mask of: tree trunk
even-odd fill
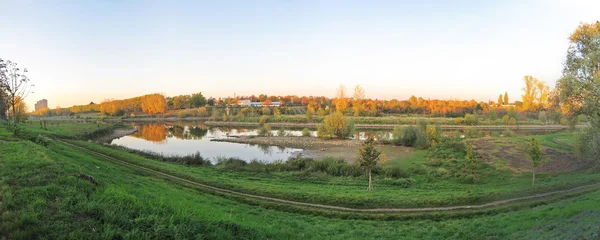
[[[12,105],[13,115],[13,126],[16,128],[17,119],[15,105],[16,105],[14,101],[13,101]],[[10,129],[10,126],[9,127]]]
[[[535,169],[533,170],[532,185],[535,185]]]
[[[372,183],[372,177],[371,170],[368,171],[369,179],[368,191],[372,191],[373,190]]]

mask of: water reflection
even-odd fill
[[[129,136],[143,139],[149,141],[157,143],[164,143],[165,139],[167,138],[168,132],[167,128],[162,124],[159,124],[154,123],[150,124],[146,124],[135,126],[137,130],[137,132]]]
[[[255,160],[271,162],[273,161],[285,160],[303,150],[299,149],[272,146],[266,145],[255,145],[210,141],[211,139],[233,137],[257,135],[257,129],[241,128],[207,127],[205,124],[194,122],[178,122],[176,123],[134,123],[131,125],[139,131],[128,136],[113,140],[111,144],[119,145],[135,149],[155,152],[167,155],[183,155],[192,154],[199,151],[203,157],[215,162],[217,157],[236,157],[248,161]]]

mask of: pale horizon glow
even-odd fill
[[[357,83],[364,88],[368,98],[405,100],[413,95],[427,99],[497,100],[499,94],[508,92],[511,101],[520,100],[523,75],[531,75],[553,86],[561,74],[563,61],[568,47],[568,37],[580,23],[600,21],[600,1],[589,0],[471,1],[312,1],[66,1],[1,1],[5,10],[0,16],[0,58],[13,61],[29,70],[28,76],[37,87],[26,100],[30,111],[38,100],[47,99],[51,108],[86,104],[92,101],[98,103],[105,99],[121,99],[157,92],[170,96],[200,92],[209,97],[261,94],[273,95],[324,96],[333,97],[338,86],[343,83],[350,92]]]

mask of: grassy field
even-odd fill
[[[378,221],[370,220],[348,220],[280,211],[254,204],[249,205],[226,196],[218,196],[137,170],[124,167],[84,153],[68,146],[52,142],[46,147],[25,140],[17,140],[0,126],[0,140],[13,140],[0,142],[0,221],[0,237],[5,236],[10,239],[59,238],[93,239],[98,238],[146,238],[271,239],[439,239],[444,238],[489,239],[506,238],[515,239],[596,238],[600,232],[600,190],[535,207],[497,214],[445,220]],[[410,189],[395,189],[390,186],[376,184],[376,192],[366,193],[363,179],[343,178],[328,178],[328,183],[319,180],[299,179],[296,175],[277,173],[259,174],[221,171],[213,168],[191,167],[154,161],[113,149],[81,142],[75,143],[118,156],[126,156],[133,162],[172,173],[241,190],[269,195],[286,194],[294,195],[298,201],[306,194],[316,199],[321,199],[329,204],[350,204],[354,202],[360,206],[411,205],[434,203],[433,199],[451,199],[460,193],[500,195],[514,191],[536,191],[564,186],[563,182],[582,182],[597,179],[597,175],[584,173],[543,177],[539,187],[526,189],[530,177],[526,174],[519,177],[506,176],[476,185],[459,184],[451,181],[432,182]],[[98,186],[81,176],[93,176]],[[395,162],[391,159],[389,164],[406,164]],[[412,201],[417,203],[398,204]],[[429,197],[426,201],[419,200]]]

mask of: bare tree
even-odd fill
[[[11,60],[5,61],[0,58],[0,88],[8,94],[7,104],[12,108],[13,121],[15,126],[17,121],[17,110],[16,106],[19,101],[24,101],[27,96],[31,93],[34,86],[30,81],[30,80],[25,74],[28,72],[26,68],[21,70],[21,69],[17,67],[17,63],[10,61]],[[10,129],[10,119],[8,125]]]

